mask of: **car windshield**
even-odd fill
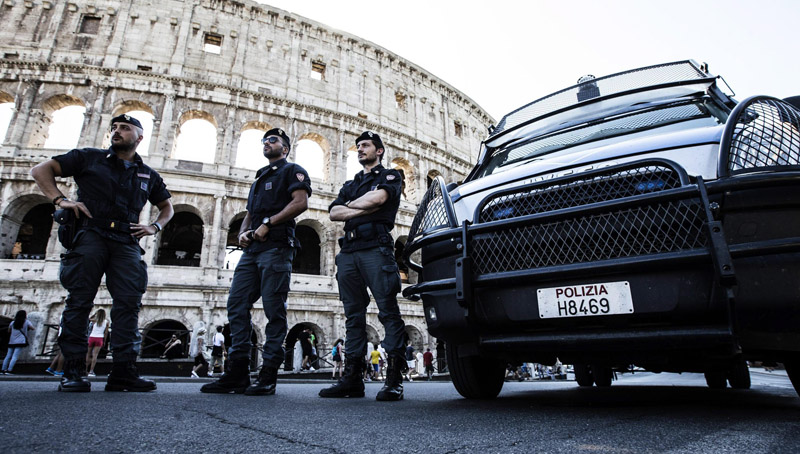
[[[726,115],[708,97],[684,101],[675,102],[626,113],[593,120],[551,133],[513,141],[489,151],[479,171],[474,174],[473,179],[499,172],[530,161],[542,158],[547,155],[592,142],[655,129],[688,121],[687,127],[713,126],[723,123]]]

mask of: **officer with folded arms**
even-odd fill
[[[370,300],[367,287],[377,303],[379,320],[384,324],[385,336],[382,344],[388,355],[388,362],[386,382],[375,398],[380,401],[394,401],[403,399],[402,373],[406,367],[404,355],[407,336],[397,300],[401,285],[398,267],[394,257],[393,240],[390,232],[393,228],[400,201],[402,178],[397,170],[384,168],[381,164],[385,149],[381,138],[375,132],[365,131],[356,140],[359,162],[364,168],[351,180],[346,182],[329,208],[330,220],[344,222],[345,235],[340,241],[341,250],[336,258],[338,287],[346,319],[345,371],[338,383],[319,392],[320,397],[363,397],[365,388],[361,376],[364,366],[363,359],[367,352],[366,313]]]
[[[85,361],[88,345],[87,332],[88,320],[101,279],[105,273],[107,288],[112,298],[110,348],[113,355],[113,366],[107,381],[105,391],[150,391],[156,389],[155,382],[139,378],[135,363],[140,350],[141,338],[138,329],[138,319],[142,296],[147,287],[147,268],[139,242],[143,237],[157,234],[172,217],[174,212],[166,186],[158,173],[145,164],[135,150],[144,137],[140,121],[126,114],[111,119],[111,147],[106,150],[90,148],[76,149],[33,167],[31,174],[42,192],[59,208],[76,218],[71,229],[60,239],[68,249],[61,259],[60,281],[68,292],[58,342],[65,359],[64,375],[59,386],[60,391],[89,392],[92,384],[84,376],[86,370]],[[70,200],[56,186],[56,177],[73,177],[78,189],[77,200]],[[148,225],[139,224],[140,212],[148,201],[160,210],[156,221]]]

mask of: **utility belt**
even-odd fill
[[[392,245],[392,239],[389,233],[391,227],[384,224],[369,223],[360,225],[350,230],[345,230],[345,235],[338,240],[339,246],[345,249],[347,245],[373,243],[376,245],[386,243]]]
[[[124,233],[131,233],[131,224],[119,221],[96,218],[90,218],[84,217],[77,220],[72,209],[59,209],[54,212],[53,216],[55,221],[59,224],[58,233],[59,242],[67,249],[72,249],[77,232],[83,227],[94,227]]]
[[[93,227],[123,233],[131,233],[131,224],[129,223],[115,220],[111,220],[99,218],[83,218],[78,221],[81,227]]]

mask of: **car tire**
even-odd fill
[[[581,387],[591,387],[594,382],[590,366],[581,364],[574,364],[574,371],[575,377],[577,384]]]
[[[796,392],[800,395],[800,358],[792,358],[794,359],[784,361],[784,366],[792,384]]]
[[[750,372],[746,362],[743,360],[738,360],[728,372],[727,379],[728,382],[733,389],[750,389],[751,383]]]
[[[705,379],[708,387],[715,389],[725,389],[727,386],[727,378],[725,372],[721,370],[712,370],[704,373]]]
[[[592,371],[592,375],[595,385],[599,387],[610,387],[612,382],[613,375],[613,371],[610,367],[606,367],[596,366],[591,366]]]
[[[451,343],[446,343],[446,353],[451,379],[457,391],[464,397],[470,399],[491,399],[496,398],[503,386],[505,377],[505,364],[499,361],[478,356],[458,356],[458,345]]]

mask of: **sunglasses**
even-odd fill
[[[273,144],[279,141],[280,139],[279,137],[273,136],[269,136],[271,137],[263,138],[261,140],[262,144],[266,144],[267,142],[271,144]]]

